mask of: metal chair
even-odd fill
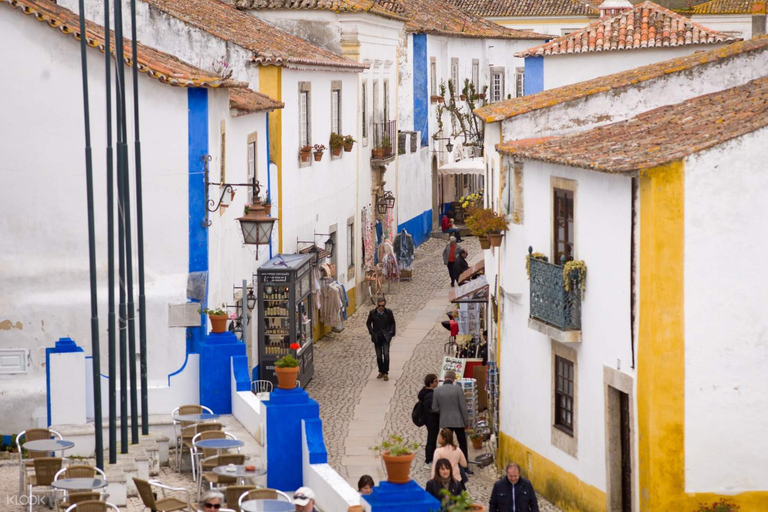
[[[266,380],[254,380],[251,385],[251,389],[254,394],[265,393],[269,393],[273,391],[273,382]]]
[[[178,407],[172,411],[171,415],[173,423],[176,440],[176,468],[179,472],[181,468],[180,463],[180,452],[181,452],[185,429],[196,425],[196,422],[181,421],[177,419],[177,416],[191,414],[200,414],[205,412],[213,414],[212,410],[210,408],[199,405],[191,404]]]
[[[37,451],[28,451],[29,459],[23,459],[22,448],[22,438],[25,442],[29,441],[46,440],[54,437],[61,440],[62,436],[57,432],[49,429],[41,428],[36,428],[23,431],[16,436],[16,445],[19,458],[19,495],[24,494],[26,486],[26,480],[28,476],[27,470],[32,469],[34,465],[33,460],[40,457],[48,457],[50,453]]]
[[[252,485],[231,485],[226,487],[225,493],[226,503],[228,507],[236,512],[241,512],[238,501],[239,497],[248,491],[256,489],[256,486]]]
[[[96,478],[97,475],[104,480],[106,480],[106,475],[102,470],[96,467],[88,465],[72,465],[58,471],[54,477],[54,481],[61,479],[76,478]],[[73,503],[70,497],[74,494],[91,494],[90,490],[89,492],[85,492],[65,493],[60,502],[57,503],[57,508],[61,507],[66,509]],[[95,500],[102,497],[102,493],[98,492],[97,491]]]
[[[55,457],[39,457],[34,460],[34,467],[35,471],[34,475],[29,476],[29,510],[32,512],[33,501],[32,498],[34,494],[45,494],[51,497],[55,496],[55,490],[51,485],[57,472],[61,469],[63,459]]]
[[[81,491],[79,492],[69,492],[66,496],[66,498],[57,502],[57,510],[61,509],[68,510],[73,505],[85,501],[102,501],[103,495],[97,491]]]
[[[71,505],[65,512],[104,512],[111,511],[120,512],[120,509],[115,505],[108,502],[97,500],[89,500],[87,501],[82,501]]]
[[[192,507],[189,497],[189,493],[186,489],[167,486],[157,481],[148,481],[134,477],[133,479],[143,503],[144,507],[154,511],[163,512],[171,512],[179,510],[187,510],[191,512],[196,511]],[[165,490],[185,493],[186,497],[185,502],[175,497],[165,497]],[[157,501],[152,489],[154,487],[161,488],[163,497]]]
[[[245,461],[245,454],[225,454],[217,455],[201,460],[200,473],[200,478],[198,479],[197,494],[197,501],[200,501],[202,486],[204,480],[208,485],[211,490],[215,487],[232,485],[237,483],[237,478],[232,476],[222,475],[213,472],[212,469],[218,466],[225,466],[230,464],[237,465],[242,465]],[[211,468],[211,472],[202,470],[207,464]]]
[[[217,430],[213,431],[205,431],[195,435],[191,442],[192,447],[191,456],[193,467],[193,479],[197,480],[201,472],[201,459],[208,459],[223,452],[217,449],[204,448],[202,449],[196,446],[196,443],[202,440],[213,439],[228,439],[238,440],[235,436],[230,433]],[[203,466],[202,470],[210,470],[214,466]],[[239,447],[236,453],[240,453]]]
[[[242,494],[238,500],[238,508],[241,508],[243,502],[253,500],[261,500],[268,499],[285,501],[291,503],[292,501],[288,495],[276,489],[265,488],[263,489],[253,489]]]

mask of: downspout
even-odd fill
[[[269,124],[269,110],[266,113],[266,138],[267,160],[267,199],[271,199],[271,168],[270,147]],[[272,243],[270,241],[269,248],[269,258],[272,259],[273,253]]]

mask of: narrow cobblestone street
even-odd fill
[[[362,474],[371,474],[377,483],[384,478],[383,466],[370,448],[390,435],[397,434],[425,446],[427,429],[416,427],[411,420],[411,410],[427,373],[437,373],[443,356],[443,347],[448,334],[440,324],[448,307],[449,280],[441,255],[446,241],[430,239],[418,248],[413,281],[395,284],[388,296],[388,305],[396,317],[398,334],[392,343],[390,382],[375,379],[377,374],[374,351],[365,326],[369,305],[365,304],[349,319],[343,332],[330,334],[317,343],[315,355],[315,377],[307,387],[308,393],[320,403],[329,463],[354,486]],[[476,501],[487,505],[493,484],[500,475],[495,464],[482,469],[475,468],[475,475],[468,483],[468,491]],[[424,455],[422,447],[416,457],[411,475],[422,487],[429,478],[429,470],[423,463]],[[483,257],[476,238],[470,238],[460,245],[468,250],[471,264]],[[541,511],[554,512],[561,510],[539,496]],[[492,449],[488,442],[482,451],[470,450],[470,458]]]

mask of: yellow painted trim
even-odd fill
[[[277,201],[278,207],[277,211],[278,223],[278,254],[283,253],[283,200],[282,173],[283,169],[282,162],[282,109],[277,109],[269,113],[269,132],[270,156],[277,168]],[[282,101],[282,68],[278,66],[259,66],[259,91],[277,101]]]
[[[348,317],[355,313],[357,309],[356,302],[356,288],[354,287],[348,290],[347,289],[347,294],[349,305],[347,309],[347,315]]]
[[[503,470],[507,463],[514,462],[520,465],[522,475],[532,482],[534,489],[563,510],[571,512],[602,512],[606,510],[606,494],[597,488],[582,481],[575,475],[566,471],[538,453],[532,450],[501,431],[499,439],[499,449],[497,457],[498,467]]]

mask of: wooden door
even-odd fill
[[[631,490],[632,486],[630,435],[631,435],[630,424],[630,402],[629,397],[626,393],[620,392],[620,429],[621,451],[621,512],[632,512],[632,494]]]

